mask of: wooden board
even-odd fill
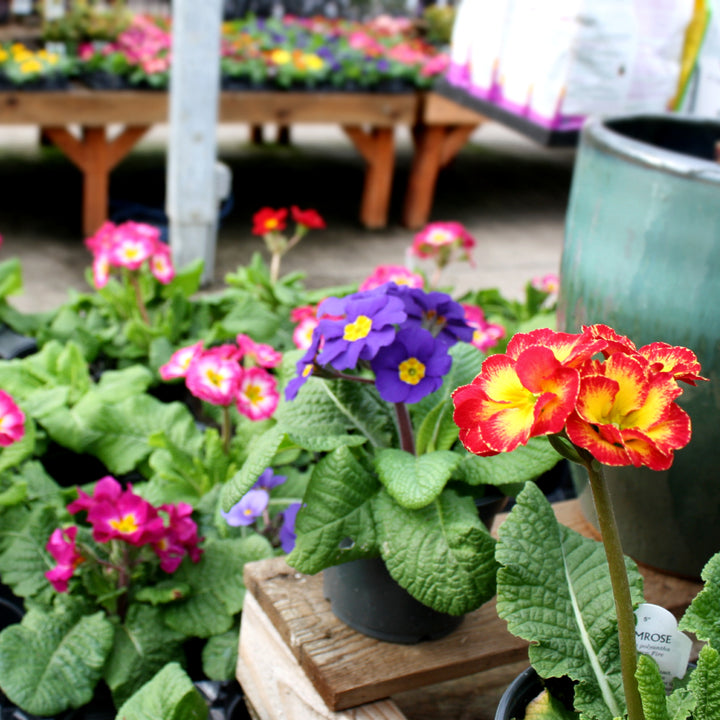
[[[321,575],[306,576],[289,567],[282,557],[245,565],[245,582],[249,592],[294,657],[301,671],[308,679],[330,710],[337,711],[375,701],[403,692],[526,660],[528,644],[511,635],[497,615],[494,600],[467,615],[458,629],[446,638],[411,646],[390,644],[367,637],[349,628],[335,618],[323,596]],[[646,568],[640,568],[645,580],[646,598],[677,613],[682,611],[700,588],[698,583],[661,574]],[[561,521],[586,535],[592,535],[592,527],[582,516],[576,500],[556,504],[556,513]],[[495,531],[504,517],[499,516],[495,525]]]

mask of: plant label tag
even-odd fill
[[[686,671],[692,646],[692,641],[687,635],[677,629],[677,621],[671,612],[660,606],[648,603],[640,604],[636,612],[636,643],[638,652],[648,655],[657,662],[667,690],[671,690],[673,678],[683,678]]]

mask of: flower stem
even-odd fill
[[[635,616],[633,610],[629,582],[620,538],[609,492],[601,466],[595,461],[588,459],[584,464],[588,472],[597,517],[608,564],[613,592],[618,628],[622,679],[627,709],[627,720],[645,720],[635,674],[637,665],[637,652],[635,634]]]
[[[281,254],[278,252],[273,252],[271,257],[270,274],[270,280],[273,285],[277,282],[279,274],[281,258]]]
[[[130,273],[130,281],[134,289],[137,306],[142,319],[146,325],[150,326],[150,321],[146,306],[142,297],[142,294],[139,282],[137,277],[134,273]]]
[[[400,445],[401,449],[414,455],[415,453],[415,446],[413,430],[408,409],[405,403],[399,402],[395,404],[395,409],[400,438]]]
[[[222,411],[222,429],[221,427],[223,448],[226,455],[229,455],[232,431],[230,411],[229,406],[223,406]]]

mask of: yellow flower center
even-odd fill
[[[416,385],[424,378],[426,366],[416,358],[412,357],[404,361],[399,366],[399,376],[401,381],[411,385]]]
[[[134,515],[130,513],[120,518],[111,520],[108,522],[114,529],[123,534],[130,534],[135,532],[138,530],[139,526]]]
[[[216,370],[212,369],[208,369],[206,373],[206,378],[208,382],[216,387],[220,387],[223,379],[221,375]]]
[[[245,393],[246,397],[251,404],[255,404],[259,403],[264,399],[263,396],[261,387],[257,385],[251,385],[247,387]]]
[[[276,229],[278,226],[278,220],[275,218],[270,218],[265,221],[265,224],[266,230],[270,231]]]
[[[343,339],[352,342],[367,337],[372,327],[372,320],[368,317],[364,315],[359,315],[353,323],[348,323],[345,327]]]

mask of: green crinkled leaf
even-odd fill
[[[23,481],[16,481],[7,488],[0,492],[0,508],[8,507],[17,505],[25,500],[28,496],[28,492],[27,483]]]
[[[297,437],[302,446],[317,451],[330,451],[339,446],[359,442],[349,439],[349,434],[358,436],[374,447],[396,446],[394,427],[389,405],[381,399],[373,387],[350,381],[329,381],[311,376],[300,390],[295,400],[283,403],[277,410],[275,417],[290,436]]]
[[[238,656],[239,636],[239,627],[235,627],[228,632],[209,638],[202,651],[202,664],[204,673],[210,680],[225,681],[230,680],[235,677]]]
[[[32,456],[35,449],[36,439],[36,428],[34,422],[26,415],[24,426],[25,430],[23,437],[19,440],[8,446],[0,449],[0,473],[10,468],[14,468],[18,467],[27,459]]]
[[[713,647],[720,648],[720,626],[717,621],[720,616],[720,553],[716,553],[706,564],[702,571],[701,576],[704,582],[704,588],[694,599],[686,611],[678,626],[680,630],[692,632],[701,640],[710,642]]]
[[[636,674],[645,720],[670,720],[667,708],[667,703],[665,685],[656,662],[648,656],[641,654],[638,659]]]
[[[141,602],[147,602],[153,605],[160,605],[178,601],[189,596],[192,590],[190,584],[178,582],[174,577],[160,582],[153,585],[140,588],[135,594],[135,599]]]
[[[482,457],[467,453],[458,467],[456,476],[462,479],[469,484],[476,485],[490,484],[494,486],[520,484],[537,477],[554,467],[561,459],[557,452],[552,447],[546,438],[531,438],[525,446],[520,446],[510,453],[503,453],[488,457]]]
[[[251,295],[244,293],[236,293],[236,301],[228,314],[222,320],[222,326],[228,335],[236,335],[240,333],[248,334],[258,342],[267,342],[272,339],[280,324],[280,316],[270,308],[258,302]]]
[[[431,504],[419,510],[411,510],[401,507],[387,493],[378,493],[373,504],[373,510],[377,525],[378,543],[388,571],[396,581],[421,602],[440,611],[458,615],[472,611],[490,599],[495,594],[495,575],[497,567],[494,557],[495,541],[480,520],[473,499],[462,497],[447,489]]]
[[[223,488],[221,501],[223,510],[227,512],[245,495],[265,469],[271,465],[274,456],[281,446],[285,437],[285,432],[281,427],[276,426],[265,433],[254,442],[247,458],[241,469],[227,482]]]
[[[242,609],[245,591],[243,579],[243,570],[245,563],[271,557],[273,553],[270,543],[262,536],[255,534],[243,539],[208,539],[204,544],[204,550],[201,560],[196,564],[185,560],[173,577],[177,582],[189,584],[191,592],[187,598],[164,608],[165,622],[172,628],[189,636],[205,638],[226,632],[232,627],[235,615]]]
[[[19,624],[9,626],[0,633],[0,687],[11,700],[25,710],[35,715],[48,716],[87,704],[92,697],[94,688],[102,674],[102,670],[113,644],[114,627],[102,612],[80,617],[71,612],[58,610],[48,614],[31,609]]]
[[[178,663],[172,662],[163,667],[152,679],[142,687],[126,702],[120,707],[117,717],[123,720],[206,720],[208,713],[207,705],[189,677]]]
[[[143,365],[137,364],[118,370],[109,370],[102,373],[94,390],[102,400],[114,404],[122,401],[133,395],[137,395],[145,392],[153,381],[153,376],[150,370]]]
[[[501,567],[498,572],[498,615],[507,621],[510,632],[533,643],[529,649],[529,660],[542,677],[567,675],[578,682],[575,692],[575,708],[599,720],[609,720],[622,714],[624,707],[614,604],[608,569],[602,544],[584,537],[558,523],[551,506],[540,490],[529,482],[518,496],[516,504],[500,528],[496,556]],[[626,559],[633,604],[642,602],[642,580],[633,562]]]
[[[313,574],[329,566],[372,555],[378,553],[375,535],[375,526],[372,509],[372,500],[381,487],[378,477],[358,461],[349,448],[341,447],[321,459],[313,470],[303,501],[307,505],[298,512],[295,525],[296,544],[288,559],[289,564],[304,573]]]
[[[706,645],[701,650],[699,655],[696,669],[692,673],[688,687],[694,698],[693,720],[717,720],[720,716],[720,656],[714,648]]]
[[[200,288],[202,275],[204,267],[204,261],[201,259],[196,259],[178,269],[172,281],[160,289],[163,297],[168,298],[178,293],[187,298],[191,298]]]
[[[112,693],[114,703],[117,708],[149,680],[168,663],[177,657],[182,651],[182,643],[185,639],[184,635],[173,630],[163,623],[161,609],[135,604],[130,607],[124,622],[116,628],[112,651],[105,667],[103,676]]]
[[[693,696],[686,687],[676,688],[667,699],[667,707],[671,720],[691,720],[694,704],[694,700]]]
[[[441,450],[419,456],[397,449],[383,449],[376,455],[375,464],[378,475],[390,496],[405,508],[414,509],[422,508],[438,497],[461,458],[458,453]]]
[[[46,550],[45,546],[52,532],[59,524],[52,508],[40,505],[32,510],[22,528],[15,528],[4,540],[6,549],[0,556],[0,575],[4,584],[10,586],[15,594],[21,597],[34,597],[44,592],[51,593],[51,587],[44,575],[54,564]]]
[[[121,475],[130,472],[149,456],[153,449],[149,442],[149,437],[159,430],[168,429],[179,426],[186,428],[186,433],[191,434],[195,431],[192,417],[186,407],[179,403],[166,404],[148,395],[138,395],[113,405],[96,404],[83,418],[87,425],[97,430],[98,436],[88,447],[87,451],[99,458],[112,473]]]

